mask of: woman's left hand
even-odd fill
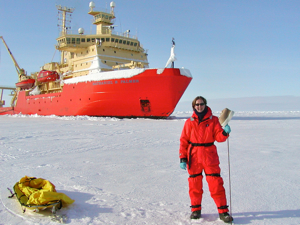
[[[228,134],[231,132],[231,129],[229,125],[227,124],[224,128],[223,130]]]

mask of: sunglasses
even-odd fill
[[[199,103],[195,104],[195,106],[204,106],[206,104],[204,103]]]

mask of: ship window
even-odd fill
[[[111,38],[111,42],[115,42],[115,39],[113,38]]]
[[[137,43],[134,43],[135,48],[137,45]]]
[[[67,38],[67,44],[70,44],[70,38]]]
[[[106,38],[106,42],[109,42],[110,40],[110,38]]]
[[[92,38],[92,42],[95,42],[95,38]]]
[[[101,42],[105,42],[105,38],[101,38]]]
[[[77,38],[76,40],[76,44],[80,44],[80,38]]]
[[[126,40],[123,40],[123,44],[126,44]]]
[[[122,40],[120,38],[119,43],[122,44]]]
[[[117,44],[119,40],[117,39],[115,39],[115,41]]]
[[[81,42],[85,42],[85,38],[81,38]]]
[[[130,41],[127,41],[127,45],[130,45]]]
[[[140,102],[141,110],[144,112],[150,112],[151,110],[150,101],[146,99],[147,100],[142,100],[141,98]]]
[[[72,42],[70,43],[75,44],[75,38],[72,38]]]
[[[87,42],[90,42],[90,38],[87,38]]]

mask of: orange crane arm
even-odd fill
[[[10,50],[5,41],[3,37],[4,36],[0,36],[0,37],[2,40],[4,44],[12,59],[17,71],[18,75],[20,76],[24,74],[24,69],[21,69],[18,64]]]

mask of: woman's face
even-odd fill
[[[205,104],[202,99],[198,99],[196,102],[196,103],[194,107],[196,110],[196,111],[200,113],[201,112],[205,109]]]

